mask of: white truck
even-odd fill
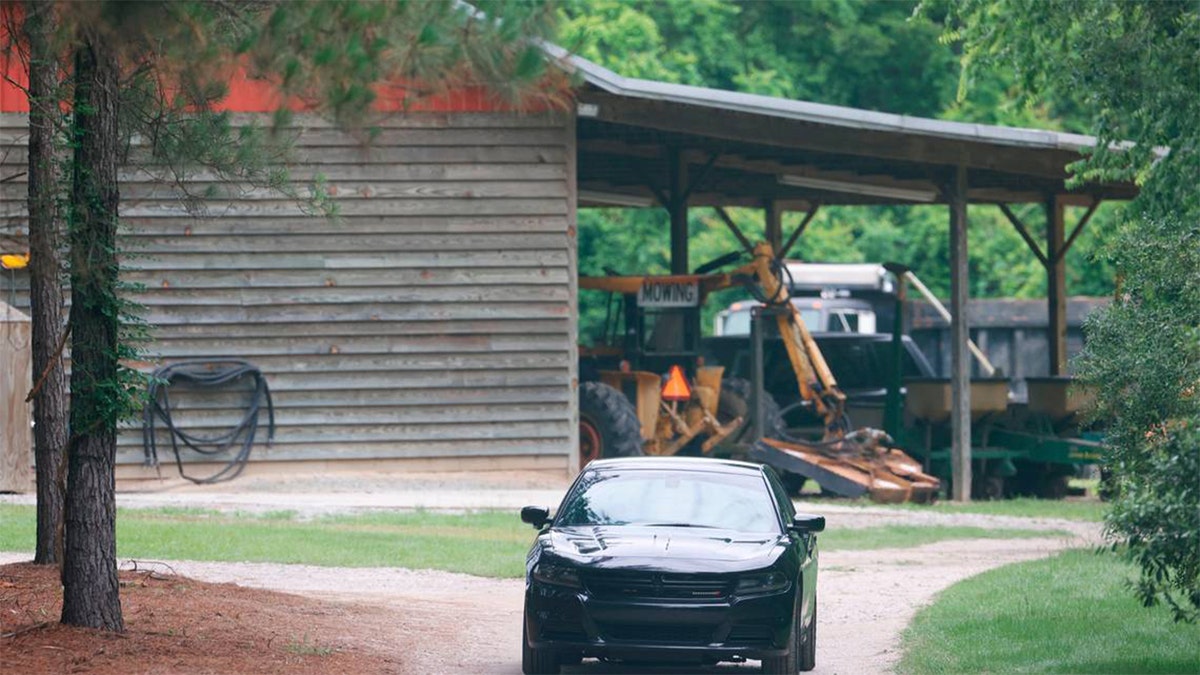
[[[809,263],[789,260],[785,266],[791,300],[810,332],[819,333],[829,332],[875,334],[881,325],[878,300],[888,298],[883,305],[890,310],[890,296],[894,293],[896,280],[882,265],[859,263]],[[713,336],[741,336],[749,334],[751,309],[762,304],[754,300],[736,301],[716,315]]]

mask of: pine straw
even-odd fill
[[[58,624],[61,607],[61,588],[56,568],[22,563],[0,566],[0,663],[4,672],[69,673],[82,672],[110,675],[145,673],[284,673],[300,675],[335,672],[400,672],[403,665],[392,656],[372,652],[349,638],[355,630],[355,608],[281,593],[240,587],[232,584],[209,584],[161,572],[161,568],[120,573],[122,607],[127,630],[122,635]]]

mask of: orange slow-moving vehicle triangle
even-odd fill
[[[663,387],[661,393],[662,400],[676,402],[691,400],[691,391],[681,368],[679,365],[673,365],[670,369],[667,381]]]

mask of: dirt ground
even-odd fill
[[[0,569],[0,672],[164,673],[169,672],[263,672],[519,673],[522,581],[481,578],[444,572],[380,568],[329,568],[293,565],[170,561],[161,565],[136,564],[142,572],[125,572],[123,594],[129,633],[120,639],[48,625],[11,638],[3,635],[57,617],[54,577],[38,580],[42,600],[32,600],[4,582],[26,585],[32,568],[21,564]],[[889,671],[899,657],[900,633],[918,609],[955,582],[994,567],[1049,555],[1064,548],[1093,545],[1100,539],[1097,525],[1076,522],[852,507],[822,502],[802,506],[827,516],[830,529],[892,524],[1012,527],[1048,530],[1046,538],[1007,540],[952,540],[910,549],[822,552],[820,557],[817,673],[876,673]],[[186,505],[209,508],[268,509],[303,503],[302,513],[420,506],[478,508],[481,502],[505,508],[524,503],[554,503],[562,488],[542,483],[464,486],[453,482],[401,486],[324,477],[305,481],[229,489],[178,489],[119,498],[124,506]],[[636,672],[590,660],[566,672],[585,673]],[[0,564],[28,560],[28,555],[0,553]],[[712,669],[737,673],[758,665],[753,663]]]
[[[212,584],[147,570],[120,572],[121,598],[126,630],[122,635],[65,626],[57,622],[61,609],[61,589],[56,568],[20,563],[0,566],[0,673],[92,673],[98,675],[123,675],[137,673],[289,673],[295,674],[412,672],[404,664],[404,657],[397,651],[366,649],[346,638],[347,628],[362,620],[374,621],[372,609],[308,599],[301,596],[226,584]]]

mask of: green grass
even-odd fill
[[[887,505],[874,503],[867,500],[840,500],[830,503],[856,506],[928,511],[936,513],[967,513],[989,515],[1035,518],[1052,518],[1078,521],[1101,522],[1107,509],[1107,504],[1096,500],[1047,500],[1031,498],[1020,498],[1016,499],[991,501],[976,501],[965,503],[941,501],[932,505],[906,504]]]
[[[963,581],[944,591],[933,604],[919,612],[904,634],[903,656],[897,671],[904,674],[952,673],[1200,673],[1200,625],[1174,624],[1166,608],[1143,609],[1125,584],[1136,570],[1114,554],[1075,550],[1051,558],[1006,566]]]
[[[1059,530],[1043,530],[988,528],[961,526],[919,526],[890,525],[877,527],[828,530],[818,536],[821,550],[867,550],[891,548],[909,548],[951,539],[1008,539],[1071,536],[1067,532]]]
[[[481,576],[516,578],[523,574],[525,554],[534,536],[533,530],[509,511],[484,511],[458,515],[426,512],[379,512],[322,516],[305,520],[294,512],[232,513],[192,508],[162,508],[158,509],[120,509],[118,520],[118,554],[119,558],[269,562],[352,567],[397,567],[444,570]],[[976,538],[1015,538],[1063,535],[1059,532],[992,528],[890,526],[855,529],[833,529],[820,536],[822,550],[912,547],[949,539]],[[0,505],[0,550],[31,550],[34,539],[34,507]]]
[[[269,562],[354,567],[398,567],[452,571],[490,577],[518,577],[523,574],[525,554],[533,538],[533,529],[519,521],[515,513],[494,511],[458,515],[423,513],[388,513],[335,516],[304,520],[278,512],[263,513],[226,513],[197,509],[120,509],[117,524],[118,558]],[[35,515],[33,507],[0,505],[0,550],[31,550],[34,539]]]

